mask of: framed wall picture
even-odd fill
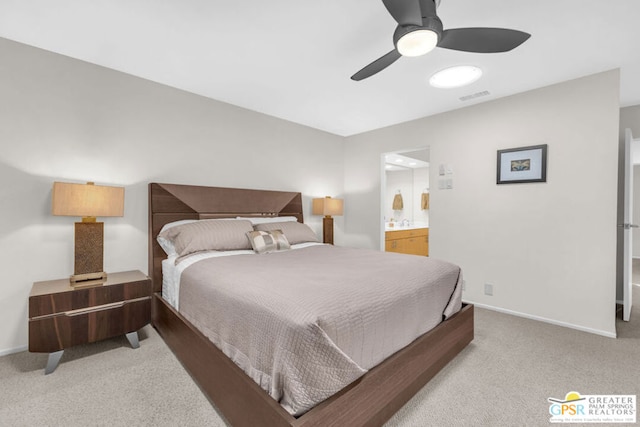
[[[546,182],[547,154],[547,144],[500,150],[497,151],[497,184]]]

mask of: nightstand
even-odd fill
[[[83,288],[72,288],[69,279],[34,282],[29,298],[29,351],[50,353],[44,374],[52,373],[57,366],[65,348],[81,344],[89,343],[125,334],[133,348],[139,348],[137,331],[150,322],[152,288],[150,279],[140,271],[126,271],[128,272],[109,273],[105,284]]]

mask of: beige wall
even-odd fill
[[[609,336],[615,336],[615,314],[616,209],[619,111],[619,72],[615,70],[347,138],[345,150],[345,229],[347,244],[378,248],[380,243],[380,153],[429,145],[431,170],[430,255],[461,264],[466,280],[465,300],[528,316]],[[496,185],[496,153],[498,149],[548,143],[548,179],[547,183]],[[439,164],[450,164],[453,169],[453,190],[438,190],[437,173]],[[494,296],[486,296],[483,292],[485,282],[494,285]]]
[[[343,138],[164,86],[117,72],[9,41],[0,38],[0,169],[2,212],[0,224],[0,265],[3,277],[0,303],[0,354],[27,346],[27,300],[32,282],[70,276],[73,268],[73,218],[50,216],[50,194],[53,180],[81,182],[93,179],[97,184],[125,185],[125,214],[123,218],[105,218],[105,268],[106,272],[132,269],[147,270],[147,183],[162,182],[302,191],[305,212],[310,212],[310,198],[328,195],[340,197],[343,187]],[[343,218],[336,217],[336,242],[341,243]],[[320,217],[307,216],[307,220],[317,232],[321,231]]]

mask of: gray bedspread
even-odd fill
[[[261,255],[242,255],[212,258],[196,262],[183,271],[180,286],[180,312],[288,411],[294,415],[300,415],[355,380],[383,360],[438,324],[461,308],[461,275],[459,267],[449,263],[424,257],[323,245]]]

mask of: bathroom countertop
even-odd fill
[[[395,231],[410,230],[415,229],[428,228],[428,225],[422,224],[417,224],[406,226],[400,226],[399,223],[394,223],[394,227],[389,227],[386,223],[385,226],[385,232],[390,231]]]

